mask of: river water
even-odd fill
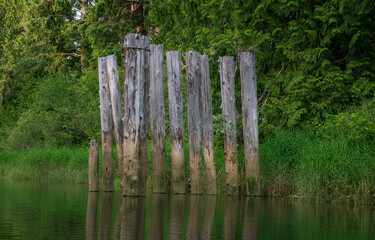
[[[20,239],[24,240],[47,239],[375,239],[375,206],[354,206],[342,204],[314,204],[306,202],[285,200],[274,198],[247,198],[220,196],[166,195],[148,194],[146,198],[137,198],[121,197],[119,190],[112,193],[88,193],[88,185],[47,184],[28,182],[0,181],[0,240],[7,240]]]

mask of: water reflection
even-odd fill
[[[205,199],[204,210],[204,214],[202,232],[202,239],[211,239],[212,237],[213,226],[215,217],[216,204],[217,200],[217,196],[209,195],[207,195]]]
[[[273,198],[247,198],[199,196],[198,202],[188,195],[167,195],[159,197],[148,194],[146,198],[138,198],[134,199],[121,197],[119,193],[110,194],[106,196],[101,193],[92,193],[88,194],[86,186],[76,185],[71,186],[54,184],[48,185],[39,183],[4,181],[0,181],[0,239],[16,240],[53,239],[59,240],[104,239],[108,237],[116,240],[129,238],[136,239],[141,238],[186,239],[188,235],[196,236],[200,239],[223,239],[224,237],[238,239],[328,239],[373,239],[375,235],[375,206],[340,204],[316,204],[298,201],[290,201]],[[194,229],[193,234],[188,233],[188,229]],[[189,219],[196,219],[199,214],[198,222]],[[194,208],[200,213],[194,213]],[[193,224],[199,222],[199,226]]]
[[[201,195],[190,195],[189,213],[187,230],[186,239],[190,240],[194,240],[199,239],[200,216],[201,206]]]
[[[110,233],[112,214],[113,205],[114,193],[112,192],[103,192],[102,195],[102,203],[100,220],[99,231],[99,239],[101,240],[105,240],[109,239],[110,235]]]
[[[257,239],[258,231],[258,223],[260,204],[260,199],[242,199],[237,196],[228,196],[219,198],[211,195],[204,196],[200,195],[177,195],[155,194],[151,195],[147,202],[148,208],[146,205],[146,198],[142,197],[120,197],[118,201],[118,208],[114,209],[114,192],[103,192],[101,195],[101,201],[98,201],[99,193],[90,192],[88,196],[86,223],[86,239],[95,239],[98,203],[101,203],[100,218],[98,233],[98,239],[102,240],[113,239],[117,240],[134,239],[150,239],[154,240],[163,239],[169,239],[173,240],[182,239],[237,239],[242,237],[242,239]],[[221,207],[217,210],[217,202],[219,201]],[[239,211],[239,207],[245,210],[243,212]],[[146,215],[146,207],[150,213]],[[117,216],[112,216],[112,211]],[[237,222],[240,217],[242,220]]]
[[[182,239],[183,225],[184,216],[185,204],[185,195],[179,194],[177,195],[173,195],[171,196],[170,205],[170,219],[169,224],[168,239],[173,240],[175,240]]]
[[[86,220],[86,240],[94,240],[95,238],[96,221],[97,215],[98,202],[99,194],[98,192],[89,192],[88,197],[87,207]]]
[[[227,196],[225,200],[225,212],[224,216],[223,233],[223,239],[236,239],[236,229],[237,215],[238,209],[239,197],[235,196]]]
[[[165,194],[153,194],[152,197],[151,219],[150,228],[148,239],[155,240],[163,239],[164,221],[164,214],[166,205],[166,201],[167,195]]]
[[[120,213],[121,217],[119,226],[120,228],[120,235],[119,240],[128,240],[145,239],[145,198],[143,197],[122,197],[119,208],[120,208]]]
[[[246,198],[245,201],[245,205],[244,209],[245,213],[244,215],[243,226],[242,239],[250,240],[254,240],[258,238],[258,227],[260,208],[260,203],[261,199],[259,198]]]

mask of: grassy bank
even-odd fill
[[[7,178],[23,180],[36,180],[44,182],[60,182],[83,183],[87,183],[87,169],[88,149],[61,147],[51,147],[47,148],[36,148],[25,150],[12,151],[10,150],[0,151],[0,176],[3,178]]]
[[[322,201],[341,201],[372,202],[375,196],[375,147],[372,140],[342,135],[338,135],[331,131],[323,131],[319,129],[309,129],[290,132],[281,132],[271,137],[260,146],[261,157],[262,189],[264,195],[273,196],[285,196]],[[19,151],[0,151],[0,173],[3,178],[30,179],[42,181],[56,182],[87,183],[87,169],[88,149],[58,147],[54,148],[34,149]],[[223,151],[220,147],[215,152],[218,174],[218,184],[220,193],[224,193],[225,185],[225,166],[223,160]],[[241,176],[243,177],[243,152],[240,146],[238,156]],[[151,159],[149,159],[148,169],[149,173],[149,187],[151,184],[151,178],[152,168]],[[185,148],[185,160],[188,165],[188,148]],[[170,158],[167,159],[168,174],[170,174]]]
[[[322,201],[341,201],[372,202],[375,197],[375,147],[372,141],[367,141],[363,139],[353,139],[343,136],[333,136],[318,132],[306,131],[299,131],[292,133],[281,133],[272,138],[261,146],[261,161],[263,185],[264,193],[270,195],[293,196],[299,198],[312,199]]]

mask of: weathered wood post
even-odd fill
[[[209,60],[206,54],[202,57],[201,68],[201,103],[202,109],[203,147],[204,162],[205,168],[206,190],[206,194],[217,194],[216,168],[215,164],[214,153],[213,125],[212,97],[211,94],[211,87],[209,71]]]
[[[154,193],[166,193],[166,141],[165,118],[164,95],[163,61],[163,45],[151,45],[150,48],[151,52],[150,57],[151,57],[150,64],[150,109],[151,131],[152,153],[153,175],[153,179],[152,184]]]
[[[147,172],[147,152],[148,116],[147,110],[149,109],[147,101],[148,95],[147,84],[149,84],[149,37],[138,34],[128,34],[125,38],[125,43],[124,47],[125,51],[124,70],[124,117],[123,126],[124,130],[123,134],[124,140],[124,175],[122,181],[122,194],[129,196],[145,196],[145,187]]]
[[[98,140],[94,139],[90,141],[89,156],[89,191],[92,192],[98,192],[99,190],[99,151]]]
[[[113,140],[112,111],[110,95],[109,82],[107,71],[107,61],[106,56],[102,58],[98,58],[99,80],[100,109],[101,115],[101,121],[102,143],[102,167],[103,191],[114,191],[114,170],[113,147]]]
[[[184,148],[184,138],[183,115],[183,100],[182,83],[181,60],[181,53],[177,51],[171,51],[166,53],[167,64],[168,86],[169,113],[170,131],[170,135],[171,153],[170,153],[172,165],[171,181],[172,185],[172,192],[184,194],[185,192],[185,171]]]
[[[261,196],[261,191],[260,165],[259,156],[259,148],[258,125],[258,116],[257,109],[258,111],[257,96],[257,83],[255,65],[255,52],[242,52],[239,54],[240,58],[240,69],[241,85],[242,107],[243,128],[244,144],[245,169],[246,173],[246,194],[253,196]]]
[[[221,84],[222,105],[221,105],[224,123],[223,130],[224,128],[224,155],[225,163],[226,179],[227,195],[238,195],[239,193],[238,181],[239,181],[238,171],[237,150],[237,143],[236,122],[235,115],[236,111],[235,104],[235,90],[234,67],[234,61],[233,57],[226,56],[224,57],[219,57],[219,68]]]
[[[140,118],[140,122],[141,126],[140,131],[141,138],[140,151],[140,182],[139,196],[146,196],[147,171],[148,152],[149,132],[150,108],[150,45],[148,36],[144,36],[143,35],[144,39],[141,43],[142,53],[141,57],[142,57],[144,63],[141,69],[144,75],[143,80],[143,87],[144,91],[143,96],[143,110],[144,112],[143,117]]]
[[[116,144],[118,163],[119,178],[121,179],[122,174],[123,170],[123,135],[122,116],[122,112],[121,93],[118,72],[117,59],[117,55],[111,55],[107,57],[107,70],[109,81],[110,94],[112,107],[112,113],[114,125]]]
[[[202,169],[201,152],[201,114],[200,102],[201,72],[201,56],[198,52],[190,51],[186,53],[186,70],[187,92],[187,101],[188,123],[189,147],[190,176],[191,190],[191,194],[202,194],[202,183],[201,185],[202,178],[201,167]]]

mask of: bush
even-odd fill
[[[28,148],[33,146],[85,144],[92,138],[98,138],[100,133],[100,123],[99,100],[96,76],[88,74],[85,78],[79,78],[72,72],[66,73],[58,73],[54,75],[50,75],[40,80],[37,87],[31,94],[31,102],[23,112],[12,129],[8,139],[8,147],[16,149]]]

